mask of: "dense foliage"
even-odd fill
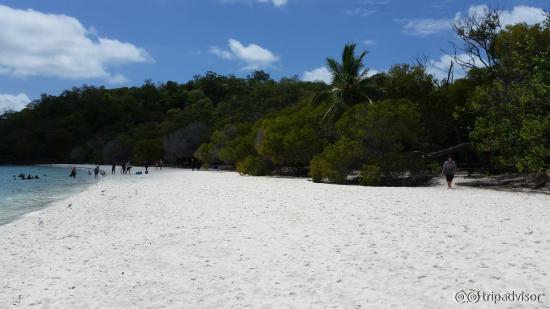
[[[264,175],[285,167],[308,169],[314,181],[346,182],[352,172],[358,173],[357,182],[366,185],[395,184],[395,179],[405,180],[431,169],[431,164],[420,155],[470,141],[478,152],[491,159],[492,167],[532,172],[548,168],[550,155],[550,31],[548,24],[529,26],[521,23],[496,32],[494,15],[489,15],[490,33],[474,32],[466,22],[456,27],[458,35],[473,46],[466,46],[471,53],[476,45],[467,40],[470,34],[487,46],[488,62],[487,66],[472,66],[465,78],[454,81],[437,81],[422,64],[393,66],[388,72],[369,77],[362,63],[369,60],[366,53],[356,54],[354,44],[346,45],[340,60],[327,59],[327,65],[333,74],[334,84],[304,82],[294,78],[276,81],[260,70],[245,78],[207,73],[183,84],[172,81],[156,85],[147,80],[141,87],[109,89],[86,86],[65,91],[58,96],[44,95],[20,112],[8,112],[0,117],[0,163],[43,163],[47,162],[116,163],[131,160],[134,164],[161,159],[173,165],[187,165],[194,158],[209,166],[232,165],[243,174]]]

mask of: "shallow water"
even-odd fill
[[[71,168],[62,167],[40,166],[0,166],[0,225],[8,223],[27,213],[42,209],[50,203],[68,196],[83,189],[88,185],[94,182],[94,177],[89,175],[87,169],[78,169],[77,176],[75,179],[68,177]],[[22,173],[26,175],[38,176],[40,179],[23,180],[17,176]]]

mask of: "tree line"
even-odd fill
[[[330,85],[320,82],[304,82],[295,77],[274,80],[265,72],[257,71],[246,77],[224,76],[211,72],[195,77],[186,83],[168,82],[157,84],[147,81],[140,87],[108,89],[86,85],[68,90],[56,96],[45,94],[19,112],[7,112],[0,117],[0,163],[42,163],[61,162],[109,164],[131,160],[134,164],[160,160],[176,165],[186,165],[195,159],[208,166],[231,165],[243,174],[256,175],[283,173],[308,175],[319,182],[345,183],[352,178],[364,185],[397,184],[415,184],[438,167],[441,159],[425,155],[458,145],[472,145],[468,150],[456,153],[460,160],[472,166],[478,165],[495,171],[538,172],[548,168],[550,159],[550,25],[549,21],[535,25],[519,24],[501,27],[498,11],[487,11],[484,15],[464,17],[453,26],[463,45],[454,45],[454,64],[467,69],[467,76],[453,81],[450,69],[448,79],[442,81],[429,74],[425,62],[395,65],[386,72],[370,76],[364,66],[368,58],[367,52],[358,52],[355,44],[346,45],[339,59],[327,58],[327,65],[334,79]]]

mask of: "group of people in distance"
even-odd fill
[[[100,172],[103,176],[106,173],[102,171],[101,171],[99,167],[100,166],[97,166],[91,170],[88,170],[88,175],[92,175],[92,170],[96,181],[97,179],[98,181]],[[77,171],[76,167],[73,167],[69,175],[69,177],[76,178],[77,172]]]
[[[123,163],[121,164],[121,168],[120,172],[123,174],[131,174],[131,171],[132,167],[130,162],[129,161],[125,163]],[[113,163],[112,166],[111,174],[116,174],[116,163]]]
[[[29,174],[27,175],[23,174],[25,173],[20,173],[17,177],[21,179],[21,180],[25,180],[40,179],[38,175],[33,176]],[[13,176],[13,179],[16,180],[16,176]]]
[[[121,166],[120,173],[123,174],[127,174],[131,175],[131,171],[132,167],[130,162],[129,161],[125,163],[123,163],[119,166]],[[164,164],[162,160],[160,160],[154,162],[155,169],[162,168]],[[148,169],[150,165],[150,161],[144,161],[143,165],[145,169],[145,174],[148,174]],[[116,174],[116,163],[112,164],[111,174]],[[141,171],[137,173],[141,174]]]

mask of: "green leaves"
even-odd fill
[[[514,167],[521,172],[536,172],[544,169],[550,156],[550,73],[550,68],[546,60],[550,55],[550,30],[537,25],[531,26],[521,24],[507,27],[505,31],[500,32],[496,39],[495,49],[498,62],[493,69],[496,77],[491,83],[478,87],[472,102],[483,115],[476,120],[475,128],[470,136],[480,150],[487,151],[493,153],[495,162],[502,167]]]
[[[412,160],[408,155],[412,147],[417,141],[420,130],[420,115],[413,103],[405,99],[398,100],[386,100],[369,105],[359,104],[352,107],[341,117],[336,126],[340,139],[335,143],[326,147],[321,154],[314,157],[310,164],[310,176],[317,182],[327,181],[337,183],[344,183],[348,174],[366,164],[365,184],[379,184],[382,177],[395,177],[416,170],[415,164],[418,160]]]
[[[315,107],[305,102],[296,107],[287,109],[274,118],[267,119],[261,122],[261,127],[263,131],[263,139],[259,145],[258,150],[260,154],[270,159],[275,165],[282,166],[296,166],[300,167],[307,166],[314,155],[320,153],[328,142],[327,138],[322,134],[328,129],[325,127],[321,127],[321,115],[323,107]]]
[[[331,104],[324,116],[323,121],[330,113],[342,111],[355,104],[363,102],[372,102],[368,95],[367,89],[368,89],[365,79],[367,78],[367,70],[363,70],[364,66],[363,61],[367,54],[366,51],[361,52],[357,57],[355,53],[356,43],[350,43],[345,46],[343,50],[340,62],[332,58],[326,58],[327,65],[333,77],[332,88],[330,91],[325,91],[315,96],[313,101],[315,105],[321,102],[330,100]]]

